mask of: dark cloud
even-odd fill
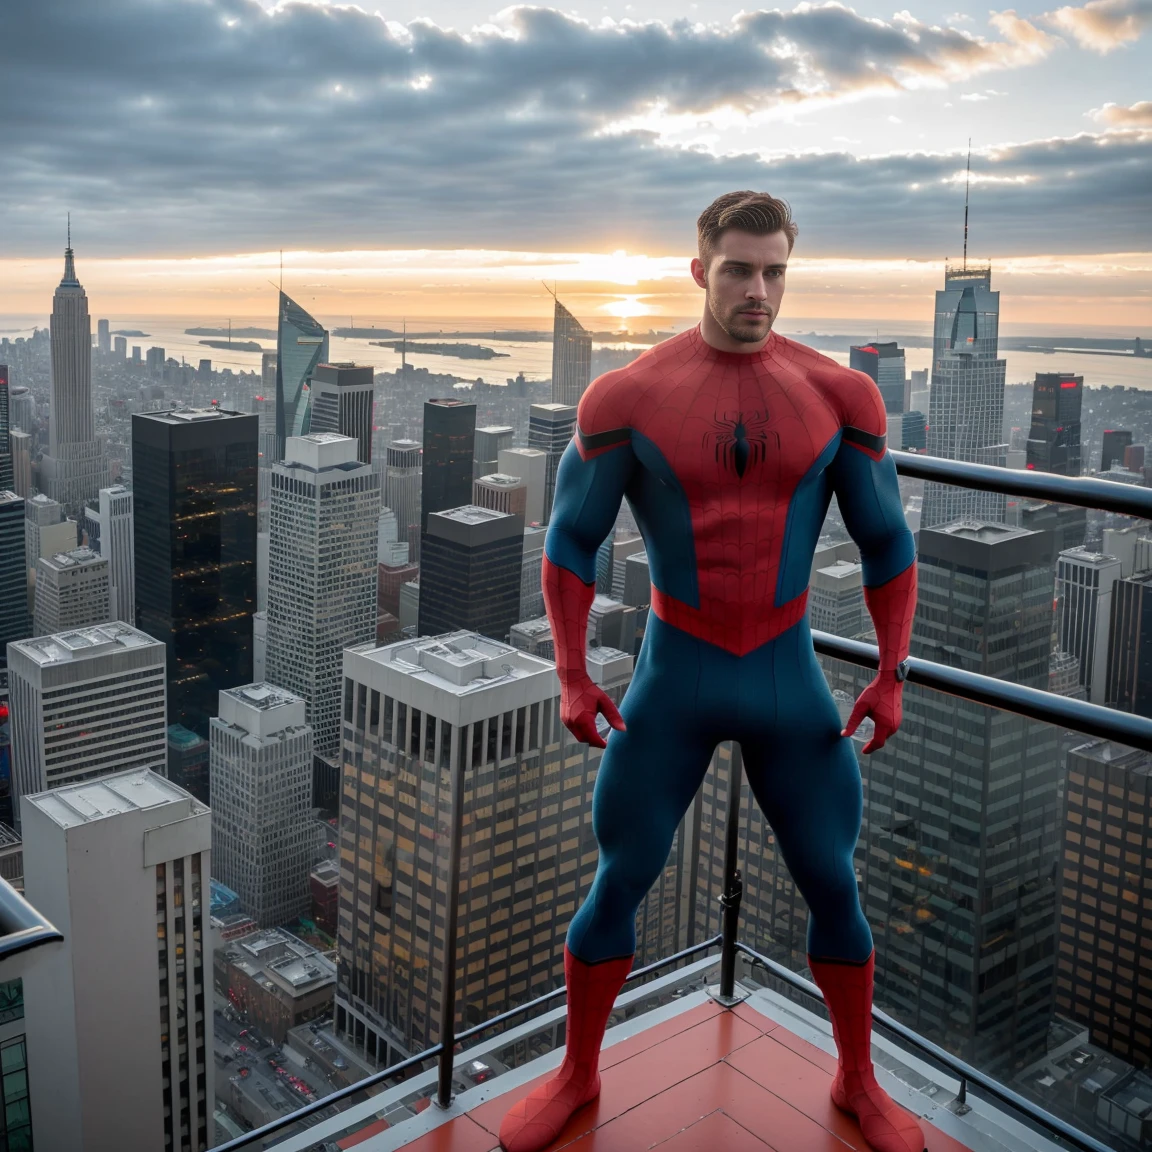
[[[401,30],[359,10],[290,3],[269,14],[253,0],[21,0],[5,22],[6,65],[1,68],[0,208],[7,220],[6,249],[29,254],[58,246],[59,218],[71,207],[90,255],[301,248],[494,246],[557,249],[611,245],[681,251],[692,242],[691,224],[703,203],[733,187],[765,187],[794,201],[808,254],[933,256],[956,235],[959,157],[926,154],[860,159],[839,152],[765,160],[664,147],[652,133],[611,128],[656,106],[693,114],[729,105],[748,110],[1021,65],[1051,50],[1051,37],[1010,12],[996,17],[997,40],[921,24],[904,15],[889,22],[865,19],[838,4],[742,14],[731,25],[627,24],[592,26],[547,8],[513,8],[501,24],[464,34],[419,21]],[[1144,197],[1152,175],[1147,136],[1135,130],[1022,145],[974,158],[981,245],[990,252],[1099,251],[1150,247]]]

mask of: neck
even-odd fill
[[[763,339],[752,343],[737,340],[732,337],[722,328],[707,305],[704,310],[699,328],[702,339],[711,347],[719,351],[738,354],[755,354],[761,352],[771,340],[772,336],[771,328]]]

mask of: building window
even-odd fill
[[[0,1144],[9,1152],[31,1152],[33,1148],[27,1076],[27,1062],[24,1036],[19,1036],[0,1046],[0,1074],[3,1080],[3,1091],[0,1095]]]

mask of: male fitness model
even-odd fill
[[[595,882],[569,928],[565,955],[568,1007],[566,1056],[558,1074],[508,1111],[499,1137],[506,1152],[537,1152],[553,1142],[573,1112],[599,1094],[598,1058],[606,1021],[634,958],[636,909],[665,863],[674,834],[721,740],[739,741],[751,786],[809,909],[808,964],[826,999],[840,1058],[831,1098],[856,1119],[875,1152],[922,1152],[920,1125],[876,1083],[870,1053],[874,953],[870,929],[862,913],[852,858],[862,816],[862,786],[849,734],[869,715],[876,731],[864,752],[880,748],[901,724],[904,666],[915,602],[914,544],[902,512],[894,465],[885,450],[886,414],[878,389],[869,378],[772,332],[796,230],[786,204],[762,193],[734,192],[717,199],[698,220],[699,253],[690,270],[707,297],[701,325],[652,348],[627,367],[595,379],[579,403],[577,434],[561,460],[543,567],[544,591],[562,689],[560,718],[577,739],[600,748],[597,713],[612,726],[594,791],[593,818],[600,854]],[[832,493],[861,552],[867,605],[877,630],[880,671],[856,702],[845,732],[813,651],[805,610],[811,560]],[[646,542],[652,585],[651,613],[641,653],[620,713],[585,671],[586,627],[594,592],[596,553],[616,520],[622,497],[627,497]]]

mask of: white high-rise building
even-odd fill
[[[238,894],[242,908],[262,927],[273,927],[291,921],[308,907],[313,838],[310,817],[313,745],[312,730],[305,722],[305,703],[300,697],[269,684],[258,683],[220,692],[220,715],[210,720],[213,876]]]
[[[333,756],[339,749],[342,655],[344,648],[374,639],[376,622],[377,542],[380,501],[378,474],[357,459],[357,440],[334,433],[319,433],[286,439],[285,459],[273,466],[271,490],[268,616],[266,672],[269,681],[303,697],[319,756]]]
[[[24,978],[28,1064],[36,1148],[74,1152],[203,1152],[215,1144],[212,982],[208,932],[211,820],[209,810],[187,792],[151,771],[138,769],[24,798],[24,857],[26,896],[64,935],[63,945],[40,959]]]
[[[12,755],[12,792],[14,809],[19,820],[20,797],[131,768],[149,768],[166,773],[166,656],[164,644],[123,623],[115,622],[8,644]]]
[[[1078,658],[1080,681],[1091,703],[1106,703],[1106,685],[1113,586],[1123,575],[1122,560],[1078,547],[1061,551],[1057,558],[1056,591],[1059,607],[1058,624],[1060,649]]]
[[[101,528],[99,554],[109,562],[110,602],[110,619],[135,624],[135,577],[133,511],[133,492],[122,484],[106,488],[101,488],[99,494]]]
[[[523,480],[527,487],[525,514],[526,525],[544,524],[544,505],[548,471],[548,453],[538,448],[510,448],[500,450],[498,471],[502,474],[515,476]]]
[[[42,636],[77,628],[104,623],[110,620],[109,562],[85,546],[38,560],[34,604],[34,634]]]
[[[42,484],[49,495],[63,505],[69,515],[78,520],[86,503],[95,501],[100,487],[107,483],[107,468],[102,445],[95,435],[91,388],[92,335],[86,294],[76,277],[73,253],[69,238],[62,280],[55,291],[50,326],[51,358],[51,394],[48,449],[41,461]]]
[[[944,289],[936,293],[931,387],[927,441],[927,454],[955,460],[1001,466],[1007,464],[1007,445],[1002,442],[1006,361],[998,357],[999,292],[991,290],[991,266],[960,267],[946,266]],[[1006,506],[1004,495],[931,482],[925,485],[921,527],[929,528],[964,517],[991,522],[1004,522]]]
[[[838,559],[831,564],[818,569],[812,575],[809,590],[808,609],[811,628],[850,638],[858,636],[868,626],[863,593],[861,563]]]
[[[399,439],[389,444],[386,451],[383,503],[395,513],[397,520],[397,540],[410,546],[410,557],[414,557],[418,551],[421,517],[422,449],[418,441]]]
[[[25,501],[25,558],[28,571],[28,607],[31,612],[34,606],[35,577],[37,562],[40,558],[71,550],[77,546],[77,522],[65,518],[63,506],[43,493],[38,493]]]

